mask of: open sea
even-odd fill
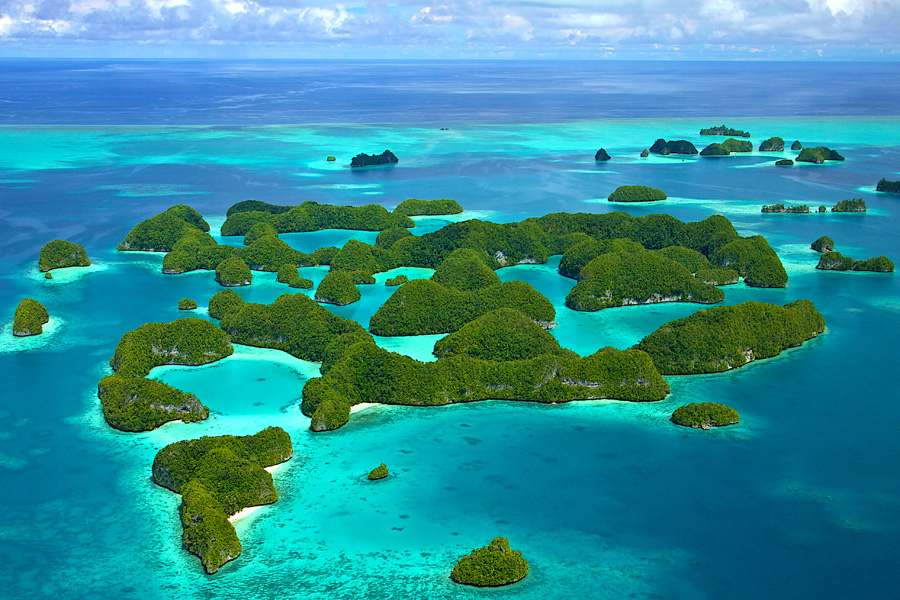
[[[843,254],[859,259],[885,255],[900,264],[900,196],[875,192],[878,179],[900,180],[900,63],[414,62],[2,61],[0,65],[0,521],[0,597],[12,600],[41,598],[190,599],[657,599],[726,600],[892,598],[900,585],[900,407],[895,349],[900,332],[900,282],[897,274],[818,272],[811,241],[829,234]],[[784,290],[725,286],[725,303],[811,299],[828,322],[825,334],[780,356],[718,375],[668,377],[673,392],[660,403],[585,402],[554,406],[494,401],[438,408],[374,407],[353,414],[346,428],[313,435],[298,407],[304,382],[318,375],[318,366],[275,351],[238,346],[234,356],[205,367],[158,367],[151,376],[196,394],[213,412],[202,424],[171,423],[149,433],[117,433],[103,419],[95,389],[122,334],[144,323],[178,319],[177,300],[192,297],[202,307],[220,289],[209,272],[162,276],[162,255],[116,252],[116,246],[136,223],[178,203],[196,207],[218,233],[228,207],[241,200],[394,206],[408,198],[456,198],[467,211],[459,216],[417,219],[416,235],[468,217],[506,223],[553,212],[666,212],[686,221],[724,214],[743,235],[762,234],[777,252],[791,277]],[[254,433],[269,425],[283,426],[292,436],[296,456],[274,473],[280,500],[236,522],[245,552],[212,577],[204,574],[197,558],[180,548],[179,497],[149,481],[154,453],[172,441],[206,435]],[[559,343],[585,356],[604,346],[629,347],[664,323],[694,313],[701,305],[676,303],[579,313],[563,306],[573,281],[557,275],[558,255],[544,265],[501,268],[500,278],[529,281],[556,305]],[[720,158],[637,156],[658,138],[691,140],[700,148],[721,138],[699,137],[699,128],[723,124],[751,131],[754,147],[771,135],[838,150],[846,162],[776,168],[773,161],[796,153],[754,153]],[[448,577],[456,559],[504,535],[531,563],[531,575],[508,589],[479,590],[457,586]],[[697,401],[722,402],[740,411],[740,425],[711,431],[680,428],[667,421],[674,407]],[[57,237],[85,245],[94,266],[38,274],[39,247]],[[392,292],[382,281],[399,273],[428,277],[426,269],[400,269],[377,275],[358,303],[330,310],[364,324]],[[42,336],[20,339],[10,334],[14,308],[27,295],[46,305],[53,319]],[[760,214],[762,204],[795,203],[815,207],[859,196],[869,205],[867,214]],[[624,183],[662,188],[670,199],[650,206],[609,206],[605,197]],[[372,232],[326,231],[281,236],[300,250],[376,238]],[[255,273],[252,286],[236,290],[248,301],[269,302],[289,290],[271,274]],[[386,348],[428,361],[437,336],[377,339]],[[389,149],[401,159],[395,167],[350,171],[350,157]],[[364,476],[383,461],[393,477],[372,486]],[[320,282],[327,268],[307,268],[300,275]],[[602,164],[592,158],[601,146],[614,158]]]

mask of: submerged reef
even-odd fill
[[[647,202],[664,200],[668,197],[662,190],[650,187],[638,185],[627,185],[619,187],[607,197],[609,202]]]
[[[676,424],[693,428],[708,429],[715,427],[721,427],[740,423],[740,415],[732,408],[721,404],[708,402],[692,403],[677,408],[671,415],[671,421]]]
[[[501,537],[497,537],[486,546],[475,550],[459,559],[451,573],[451,579],[457,583],[481,587],[494,587],[508,585],[519,581],[529,574],[529,562],[525,560],[520,552],[511,549],[508,539]]]
[[[53,269],[71,267],[86,267],[92,265],[84,247],[78,244],[64,240],[57,239],[47,243],[40,249],[39,256],[38,267],[41,272],[48,272]]]
[[[49,322],[49,314],[46,308],[39,302],[31,298],[24,298],[18,305],[15,311],[12,329],[13,336],[22,337],[37,335],[43,333],[43,325]]]
[[[449,215],[463,213],[463,208],[459,203],[451,199],[419,200],[421,199],[406,199],[392,211],[394,215],[414,216],[437,215]]]
[[[843,256],[840,252],[832,251],[826,251],[820,258],[816,268],[822,270],[847,271],[865,271],[887,273],[894,271],[894,265],[892,261],[884,256],[877,257],[864,260],[856,260],[852,258]]]
[[[229,517],[248,507],[271,504],[279,499],[270,473],[265,469],[293,458],[293,451],[290,436],[280,427],[269,427],[254,435],[242,436],[225,435],[186,440],[167,445],[156,454],[152,467],[152,482],[182,495],[182,502],[179,510],[183,529],[182,542],[183,548],[198,556],[207,573],[211,574],[241,554],[242,547]]]
[[[358,154],[352,158],[350,166],[354,168],[398,163],[399,159],[389,150],[385,150],[384,152],[378,155],[370,155],[363,153]]]

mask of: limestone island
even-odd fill
[[[242,551],[241,543],[229,518],[245,508],[275,503],[279,497],[268,469],[293,457],[293,449],[289,435],[280,427],[269,427],[254,435],[242,436],[225,435],[186,440],[167,445],[156,454],[152,467],[152,482],[182,495],[182,501],[179,510],[183,529],[182,547],[198,557],[208,574],[213,574],[226,563],[238,557]]]
[[[315,300],[318,302],[344,306],[358,301],[361,297],[359,290],[355,287],[353,277],[350,272],[344,271],[330,271],[326,277],[321,281],[315,293]]]
[[[394,287],[402,285],[408,282],[409,280],[407,276],[402,274],[392,278],[388,278],[385,282],[385,286]]]
[[[391,214],[402,216],[434,216],[458,214],[463,213],[463,208],[457,201],[450,199],[420,200],[412,198],[404,201],[393,210]]]
[[[792,166],[794,163],[794,161],[790,159],[780,159],[775,162],[776,167],[777,166]]]
[[[594,160],[597,161],[607,161],[611,158],[609,154],[602,147],[595,153]]]
[[[325,161],[332,162],[336,161],[336,157],[334,156],[328,156]]]
[[[645,158],[649,156],[649,150],[647,149],[643,149],[640,154],[640,157]]]
[[[856,260],[852,258],[843,256],[840,252],[832,251],[826,251],[820,258],[816,268],[822,270],[845,271],[864,271],[886,273],[894,272],[894,265],[892,261],[884,256],[877,257],[864,260]]]
[[[804,148],[800,153],[796,159],[797,162],[807,162],[817,164],[822,164],[826,161],[843,161],[846,159],[837,152],[826,147],[815,147],[813,148]]]
[[[709,156],[725,156],[730,155],[730,151],[721,143],[711,143],[701,150],[699,154],[704,157]]]
[[[547,354],[576,357],[571,352],[561,347],[553,335],[522,313],[511,308],[501,308],[480,316],[464,325],[457,331],[437,341],[434,347],[433,354],[439,358],[462,355],[483,360],[496,361],[511,361],[528,359]]]
[[[225,287],[240,287],[252,284],[252,274],[246,262],[240,257],[234,256],[223,261],[216,266],[215,273],[215,280],[221,285]]]
[[[830,210],[833,212],[866,212],[867,208],[865,200],[861,198],[856,198],[854,199],[848,199],[840,201]]]
[[[497,537],[484,547],[473,550],[470,554],[463,556],[454,567],[450,576],[453,581],[457,583],[479,587],[498,587],[512,584],[521,580],[529,574],[529,564],[520,552],[511,549],[508,539],[501,537]]]
[[[740,281],[740,275],[736,270],[728,268],[708,268],[699,270],[695,273],[695,277],[699,280],[709,285],[720,286],[736,284]]]
[[[175,205],[165,211],[139,223],[132,229],[117,249],[121,251],[135,251],[168,252],[172,250],[176,242],[188,233],[206,233],[210,229],[208,224],[197,211],[187,205]]]
[[[221,229],[222,236],[245,235],[255,223],[266,222],[272,225],[277,233],[295,233],[316,231],[328,229],[347,229],[365,231],[381,231],[392,226],[410,228],[415,227],[415,223],[405,215],[392,213],[380,205],[372,204],[361,206],[336,206],[307,201],[295,206],[280,206],[257,201],[242,201],[228,208],[226,220]]]
[[[671,421],[679,425],[707,430],[716,427],[721,427],[740,423],[740,414],[732,408],[721,404],[709,402],[701,403],[692,403],[678,408],[671,414]]]
[[[667,195],[662,190],[650,187],[638,185],[626,185],[619,187],[608,196],[608,201],[613,202],[646,202],[659,201],[667,199]]]
[[[380,480],[385,478],[389,476],[389,471],[385,464],[381,463],[379,466],[370,471],[367,477],[370,481]]]
[[[14,336],[19,337],[38,335],[43,332],[43,325],[49,322],[49,314],[46,308],[39,302],[31,298],[24,298],[18,305],[15,311],[12,332]]]
[[[800,141],[799,140],[795,140],[792,144],[791,146],[791,150],[795,151],[800,150],[802,149],[802,145]]]
[[[882,178],[878,183],[876,187],[876,191],[882,192],[895,193],[900,194],[900,181],[890,181],[884,178]]]
[[[796,214],[806,214],[810,213],[810,208],[806,205],[787,206],[783,204],[776,204],[774,205],[764,205],[761,210],[762,213]]]
[[[675,154],[690,155],[699,154],[695,147],[691,142],[684,140],[667,141],[663,139],[659,139],[650,147],[649,152],[665,155]]]
[[[193,310],[197,309],[198,304],[194,300],[186,298],[181,298],[178,303],[178,310]]]
[[[91,262],[84,247],[78,244],[64,240],[53,240],[42,247],[39,253],[38,267],[41,272],[48,272],[53,269],[71,267],[86,267],[91,265]]]
[[[352,158],[350,166],[354,168],[383,165],[390,164],[394,164],[399,162],[398,158],[389,150],[385,150],[381,155],[370,155],[363,153],[358,154]]]
[[[776,356],[785,349],[796,346],[824,332],[825,320],[810,300],[803,299],[781,306],[750,301],[738,305],[717,307],[698,311],[691,316],[666,323],[634,347],[648,353],[662,375],[681,375],[724,372],[744,365],[752,361]]]
[[[835,245],[833,239],[827,236],[822,236],[812,243],[810,247],[814,250],[821,253],[834,251]]]
[[[759,148],[759,152],[780,152],[784,151],[785,145],[784,140],[780,137],[772,137],[768,139],[761,142]]]
[[[708,128],[700,129],[700,135],[715,136],[751,137],[750,133],[742,130],[731,128],[724,125]]]
[[[314,285],[312,280],[299,277],[299,272],[297,266],[294,264],[287,263],[278,268],[276,280],[281,283],[287,283],[291,288],[304,289],[311,289]]]
[[[700,156],[724,156],[733,153],[741,153],[752,152],[753,148],[751,141],[739,140],[733,138],[729,138],[722,143],[713,143],[709,145],[700,152]]]

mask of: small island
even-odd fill
[[[389,287],[396,287],[408,282],[409,280],[407,276],[402,274],[392,278],[388,278],[385,282],[385,285]]]
[[[135,251],[170,252],[178,241],[188,233],[207,233],[210,228],[208,224],[196,210],[186,205],[175,205],[163,212],[141,222],[136,225],[117,248],[120,251]]]
[[[698,152],[693,144],[686,140],[678,140],[668,141],[660,138],[650,147],[649,152],[656,153],[662,155],[678,154],[685,155],[691,155],[698,154]]]
[[[196,302],[193,299],[183,298],[178,301],[178,310],[195,310],[198,306]]]
[[[526,577],[529,572],[529,562],[525,560],[520,552],[511,549],[508,539],[501,537],[497,537],[484,547],[476,549],[459,559],[451,573],[451,579],[457,583],[479,587],[495,587],[509,585],[519,581]]]
[[[848,199],[840,201],[830,210],[833,212],[866,212],[867,208],[865,200],[861,198],[856,198],[854,199]]]
[[[39,256],[38,267],[41,272],[48,272],[53,269],[71,267],[86,267],[91,265],[91,262],[84,247],[78,244],[64,240],[57,239],[47,243],[40,249]]]
[[[826,161],[843,161],[846,159],[837,152],[826,147],[815,147],[813,148],[804,148],[800,153],[796,159],[797,162],[807,162],[817,164],[822,164]]]
[[[31,298],[24,298],[18,305],[15,311],[12,332],[14,336],[19,337],[38,335],[43,332],[43,325],[49,322],[49,314],[46,308],[39,302]]]
[[[806,205],[787,206],[783,204],[776,204],[774,205],[764,205],[761,210],[762,213],[796,214],[810,213],[810,208]]]
[[[252,273],[246,262],[241,257],[231,257],[218,264],[215,270],[215,280],[221,285],[225,287],[238,287],[250,285],[252,281]]]
[[[772,137],[768,139],[761,142],[759,148],[759,152],[780,152],[784,151],[785,145],[784,140],[780,137]]]
[[[848,257],[844,257],[840,252],[834,251],[826,251],[820,258],[816,268],[820,270],[845,271],[863,271],[885,273],[889,273],[894,271],[894,265],[892,261],[884,256],[877,257],[864,260],[858,260]]]
[[[702,150],[700,152],[700,156],[725,156],[730,155],[730,151],[721,143],[711,143]]]
[[[799,140],[795,140],[792,144],[791,146],[791,150],[795,151],[800,150],[802,149],[802,145],[800,141]]]
[[[352,158],[350,166],[354,168],[392,164],[398,163],[399,159],[389,150],[385,150],[384,152],[378,155],[370,155],[363,153],[358,154]]]
[[[828,236],[822,236],[812,243],[810,247],[814,250],[821,253],[830,252],[834,250],[835,246],[833,239]]]
[[[795,162],[791,159],[780,159],[775,162],[776,167],[777,166],[792,166]]]
[[[185,423],[198,422],[209,417],[209,408],[203,405],[195,396],[156,380],[139,377],[111,375],[103,378],[98,384],[98,394],[105,419],[110,426],[120,431],[133,432],[150,431],[166,423],[179,420]]]
[[[381,463],[379,466],[373,469],[369,473],[367,477],[370,481],[380,480],[385,478],[389,476],[389,471],[385,464]]]
[[[332,162],[336,161],[336,157],[334,156],[328,156],[326,159],[327,162]]]
[[[272,224],[267,222],[260,222],[255,224],[254,224],[244,236],[244,245],[249,246],[259,239],[268,236],[278,236],[278,232]]]
[[[645,158],[649,156],[649,150],[647,149],[643,149],[640,154],[640,157]]]
[[[607,161],[611,158],[609,154],[602,147],[595,153],[594,160],[597,161]]]
[[[404,201],[393,210],[391,214],[405,216],[434,216],[458,214],[463,213],[463,208],[459,203],[452,199],[446,199],[424,200],[412,198]]]
[[[724,125],[701,129],[699,135],[716,136],[750,137],[752,137],[750,133],[745,131],[729,127]]]
[[[288,263],[290,264],[285,264],[278,268],[276,280],[280,283],[287,283],[291,288],[304,289],[311,289],[314,285],[312,280],[299,277],[299,273],[297,265]]]
[[[744,153],[753,151],[753,146],[751,142],[744,140],[738,140],[733,138],[729,138],[720,144],[728,151],[734,153]]]
[[[608,202],[648,202],[659,201],[667,199],[665,192],[659,189],[646,186],[636,185],[625,185],[619,187],[608,196]]]
[[[508,308],[502,308],[482,315],[466,324],[457,331],[437,341],[433,351],[434,355],[441,358],[457,355],[464,355],[483,360],[496,361],[510,361],[528,359],[547,354],[563,355],[570,352],[561,347],[553,335],[529,318],[516,310]]]
[[[890,181],[884,178],[882,178],[878,183],[876,187],[876,191],[882,192],[895,193],[900,194],[900,181]]]
[[[361,298],[361,294],[354,284],[354,278],[350,271],[336,271],[332,270],[328,274],[320,283],[315,292],[315,301],[318,302],[344,306],[356,302]]]
[[[740,414],[732,408],[721,404],[709,402],[701,403],[692,403],[675,409],[671,416],[671,422],[679,425],[707,430],[716,427],[721,427],[740,423]]]

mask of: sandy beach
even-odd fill
[[[377,403],[359,403],[351,407],[350,412],[351,414],[356,413],[371,407],[380,405]]]
[[[232,515],[228,518],[229,522],[233,523],[252,514],[267,505],[260,505],[258,506],[253,506],[245,508]],[[265,468],[266,471],[273,474],[286,463],[285,462],[270,466]]]

